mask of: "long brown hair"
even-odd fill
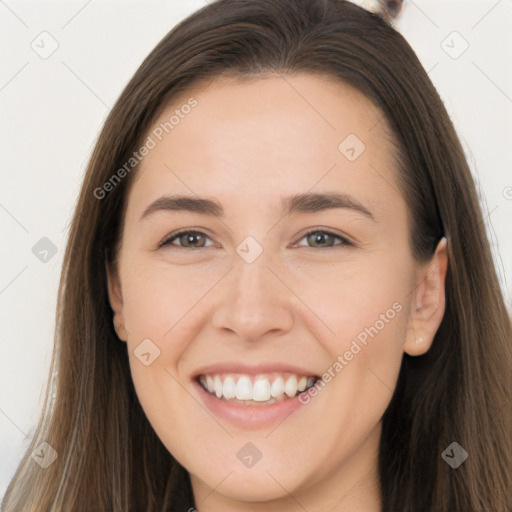
[[[8,488],[3,503],[3,511],[85,512],[98,511],[184,511],[194,506],[188,473],[163,446],[144,415],[131,379],[126,346],[116,337],[107,292],[105,262],[115,260],[115,248],[120,236],[127,193],[136,167],[101,200],[94,195],[141,145],[155,117],[170,100],[193,85],[225,73],[243,78],[307,72],[335,78],[356,88],[379,107],[392,128],[400,152],[399,179],[412,216],[411,249],[415,259],[427,261],[441,235],[447,237],[449,262],[446,283],[446,312],[430,351],[419,357],[404,355],[397,386],[384,418],[378,459],[383,511],[503,512],[512,510],[512,338],[511,327],[498,281],[474,184],[461,146],[442,101],[412,49],[400,34],[379,17],[343,0],[219,0],[201,9],[172,29],[146,58],[120,96],[105,123],[90,160],[70,230],[59,290],[54,352],[44,409],[33,439]],[[38,466],[29,455],[45,440],[58,452],[58,458],[47,470]],[[453,442],[459,443],[470,456],[459,468],[453,470],[440,455]]]

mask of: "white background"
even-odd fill
[[[0,114],[0,230],[2,237],[0,275],[1,354],[0,363],[0,497],[4,493],[24,450],[29,444],[42,404],[51,355],[58,279],[67,237],[67,229],[87,162],[96,138],[110,108],[143,59],[163,36],[181,19],[205,4],[205,0],[179,0],[132,2],[91,0],[50,2],[0,0]],[[512,60],[512,0],[406,0],[406,5],[397,26],[413,47],[440,93],[461,137],[481,194],[488,229],[505,295],[510,307],[512,295],[512,174],[509,149],[512,138],[512,68],[509,64]],[[43,60],[30,46],[46,30],[58,43],[57,51]],[[31,248],[43,237],[48,237],[59,250],[46,264],[35,257]],[[467,45],[467,50],[454,60],[443,48],[455,55]]]

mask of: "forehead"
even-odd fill
[[[373,196],[394,193],[389,188],[396,180],[395,154],[389,128],[380,110],[358,91],[342,82],[316,75],[299,74],[265,77],[251,80],[223,77],[204,85],[195,86],[174,99],[159,115],[148,132],[154,146],[140,164],[132,193],[135,200],[148,201],[166,192],[180,192],[218,197],[248,207],[263,204],[275,197],[303,192],[315,188],[336,188],[345,193]]]

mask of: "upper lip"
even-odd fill
[[[231,361],[227,362],[221,362],[207,365],[195,371],[192,375],[193,380],[201,375],[209,374],[232,373],[236,373],[252,375],[265,374],[275,372],[292,373],[301,376],[305,376],[318,377],[318,374],[302,367],[286,363],[272,362],[267,363],[249,364],[246,362],[238,362]]]

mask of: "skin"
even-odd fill
[[[223,78],[189,91],[166,108],[154,126],[165,120],[192,95],[199,103],[143,160],[129,195],[117,267],[107,267],[110,300],[119,337],[127,343],[133,380],[143,409],[161,441],[190,474],[198,512],[225,511],[381,511],[377,472],[377,459],[382,416],[393,394],[403,354],[420,355],[427,351],[440,324],[445,308],[444,285],[447,261],[445,240],[441,241],[431,262],[418,264],[411,255],[409,243],[410,215],[398,186],[394,146],[381,112],[357,91],[340,82],[304,73],[285,77],[271,76],[249,81]],[[206,364],[226,361],[281,362],[299,365],[320,376],[350,348],[352,341],[398,302],[400,310],[307,405],[301,407],[278,425],[264,429],[242,429],[205,411],[191,382],[192,374]],[[279,210],[280,197],[311,191],[348,193],[372,212],[374,219],[354,210],[342,208],[282,217]],[[161,211],[139,220],[146,206],[163,195],[175,193],[214,198],[225,208],[225,218],[189,212]],[[349,161],[337,148],[348,134],[356,134],[367,148],[354,162]],[[250,234],[263,248],[262,254],[250,264],[239,256],[235,248]],[[161,350],[160,356],[146,367],[132,353],[147,337]],[[249,441],[264,454],[257,464],[247,469],[235,455]],[[172,232],[187,228],[205,233],[186,246],[188,237],[175,239],[172,246],[158,246]],[[304,236],[315,227],[352,240],[353,245],[342,245],[340,238]]]

